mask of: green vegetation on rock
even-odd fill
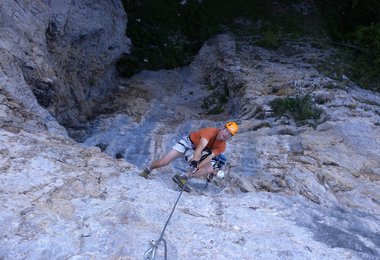
[[[272,112],[276,117],[286,116],[292,118],[298,122],[310,119],[319,119],[322,113],[322,109],[318,108],[314,103],[312,99],[309,95],[304,96],[297,96],[293,97],[277,98],[273,100],[269,103],[273,111]]]

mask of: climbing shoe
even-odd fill
[[[191,192],[191,190],[188,186],[187,184],[186,186],[188,178],[186,176],[182,176],[178,174],[177,174],[172,178],[175,183],[179,185],[178,186],[182,189],[187,192]]]
[[[140,173],[139,172],[139,176],[143,177],[147,179],[149,178],[150,174],[151,170],[150,172],[147,168],[143,168],[145,169]]]

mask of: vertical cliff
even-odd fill
[[[68,128],[83,125],[92,114],[92,108],[96,99],[110,91],[115,74],[115,62],[124,53],[128,53],[130,43],[125,34],[127,21],[126,14],[120,1],[114,0],[110,1],[3,1],[0,5],[0,22],[1,26],[0,43],[0,79],[6,90],[10,92],[25,105],[43,115],[46,122],[54,121],[37,103],[56,118],[58,122]]]

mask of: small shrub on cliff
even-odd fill
[[[328,68],[323,72],[334,71],[337,69],[336,75],[338,79],[344,74],[355,81],[361,86],[365,88],[380,92],[380,0],[338,0],[332,1],[320,0],[316,0],[315,3],[321,15],[324,27],[335,44],[338,43],[342,49],[339,59],[342,63]]]
[[[202,100],[201,108],[205,109],[206,114],[219,114],[225,112],[225,106],[228,102],[229,94],[230,96],[229,89],[225,85],[223,89],[224,90],[218,89],[217,88],[214,92],[213,90],[210,95],[206,97]]]
[[[353,78],[357,80],[359,84],[366,88],[380,92],[380,48],[380,23],[375,24],[371,24],[370,26],[363,26],[359,27],[353,32],[347,35],[353,44],[357,46],[363,50],[355,54],[352,64],[352,68],[349,72],[352,74]]]
[[[322,113],[322,109],[316,107],[309,95],[305,96],[288,97],[282,98],[277,98],[271,101],[269,104],[271,106],[273,114],[278,117],[283,116],[287,116],[293,118],[297,121],[301,121],[309,119],[319,119]]]
[[[259,41],[256,43],[260,46],[271,49],[277,49],[281,44],[279,34],[272,31],[273,30],[268,30],[263,33],[263,38]]]

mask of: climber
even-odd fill
[[[188,188],[186,184],[189,177],[204,177],[208,176],[212,178],[214,171],[211,160],[226,150],[226,141],[237,133],[238,129],[238,125],[234,122],[227,122],[223,128],[203,128],[197,131],[184,136],[182,138],[179,142],[175,144],[169,152],[160,159],[154,161],[139,174],[139,175],[147,179],[153,169],[156,169],[167,165],[177,158],[184,156],[192,169],[191,171],[180,174],[177,174],[171,179],[187,192],[190,192],[190,188]]]

